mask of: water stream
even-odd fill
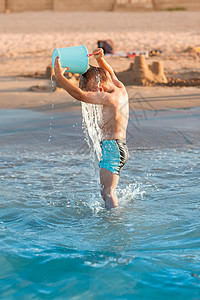
[[[99,126],[99,120],[101,119],[102,113],[102,107],[101,105],[97,105],[85,103],[82,103],[82,108],[83,126],[86,137],[86,140],[92,152],[93,151],[96,155],[98,160],[100,160],[101,154],[101,149],[100,144],[102,133],[101,135],[101,130]]]
[[[48,142],[51,142],[52,140],[52,129],[53,115],[53,111],[55,104],[55,100],[53,97],[51,108],[52,108],[51,117],[50,115],[49,130],[49,135]],[[51,82],[52,92],[54,92],[56,87],[56,84],[54,80],[53,79],[53,74],[51,74],[51,79],[50,77]]]
[[[82,107],[83,127],[86,138],[86,142],[88,143],[93,160],[94,162],[95,156],[94,158],[95,153],[98,160],[99,162],[100,160],[101,154],[101,150],[100,143],[102,138],[102,134],[101,129],[99,125],[102,120],[102,105],[98,105],[87,103],[82,102]],[[96,69],[96,75],[95,79],[97,86],[97,91],[100,92],[100,77]]]

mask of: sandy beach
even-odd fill
[[[97,45],[97,39],[113,39],[117,52],[160,49],[163,55],[146,58],[147,64],[157,61],[163,61],[165,75],[169,78],[179,78],[183,80],[198,79],[200,74],[200,60],[198,54],[184,51],[189,47],[196,47],[200,45],[199,36],[199,12],[186,11],[180,12],[153,12],[121,13],[101,12],[89,13],[72,12],[74,13],[46,11],[42,12],[30,12],[7,14],[1,14],[0,23],[0,108],[4,109],[11,108],[39,108],[45,110],[49,108],[54,100],[59,109],[77,108],[81,106],[62,90],[58,88],[56,92],[51,92],[51,84],[49,79],[44,79],[47,66],[51,64],[51,53],[54,48],[84,44],[91,52]],[[160,86],[136,86],[128,85],[127,89],[131,99],[136,99],[134,105],[135,109],[141,109],[141,105],[137,99],[145,98],[143,109],[151,110],[153,106],[147,102],[153,102],[153,96],[161,100],[156,102],[156,109],[164,109],[180,107],[192,107],[200,105],[199,86],[180,87],[176,86],[172,87]],[[106,58],[117,73],[126,71],[135,58],[114,57],[110,56]],[[31,86],[43,87],[40,92],[29,91]],[[90,63],[95,65],[95,61],[92,57]],[[175,99],[170,101],[166,99]]]

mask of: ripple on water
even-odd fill
[[[121,204],[116,210],[106,211],[100,195],[98,174],[94,175],[96,168],[92,169],[88,153],[77,153],[75,148],[61,146],[57,147],[51,143],[40,148],[34,147],[25,152],[23,143],[16,148],[1,150],[0,189],[0,235],[1,295],[2,299],[20,299],[24,298],[48,299],[120,299],[169,299],[172,295],[174,299],[198,299],[200,286],[199,273],[200,264],[199,245],[199,179],[200,169],[198,148],[163,149],[139,151],[132,150],[130,160],[122,172],[117,192]]]

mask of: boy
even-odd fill
[[[116,189],[119,179],[119,175],[122,168],[127,161],[129,156],[128,149],[126,145],[126,131],[128,122],[129,114],[128,96],[125,87],[117,78],[112,68],[105,60],[103,56],[103,50],[99,48],[93,51],[93,53],[99,51],[99,54],[94,55],[99,67],[91,67],[80,77],[79,87],[77,87],[64,77],[65,70],[69,70],[69,68],[61,68],[58,57],[56,58],[54,66],[55,74],[56,78],[66,91],[77,100],[98,105],[102,105],[102,122],[101,126],[102,134],[102,140],[101,144],[102,152],[102,157],[99,164],[100,170],[101,194],[105,202],[105,207],[110,209],[118,206],[118,199],[116,195]]]

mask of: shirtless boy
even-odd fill
[[[80,77],[79,87],[72,84],[63,74],[68,68],[62,69],[60,64],[58,56],[55,61],[54,68],[56,78],[66,91],[77,100],[98,105],[102,105],[102,118],[103,118],[101,126],[102,134],[102,143],[101,141],[102,155],[101,160],[99,164],[100,170],[101,194],[105,202],[105,207],[110,209],[118,206],[118,199],[116,195],[116,189],[119,179],[120,172],[122,168],[127,161],[129,156],[128,149],[126,145],[126,131],[128,122],[129,114],[128,96],[125,87],[117,78],[112,68],[105,60],[103,56],[103,50],[99,48],[93,51],[93,53],[99,51],[99,54],[94,55],[99,67],[91,67]],[[99,82],[95,79],[98,78]]]

